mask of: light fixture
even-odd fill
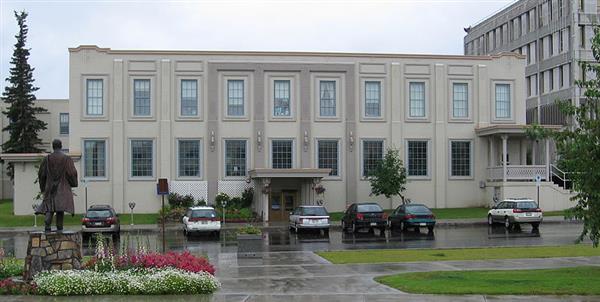
[[[306,129],[304,132],[304,151],[306,152],[308,149],[309,140],[308,137],[308,132]]]
[[[262,149],[262,132],[259,130],[257,133],[257,147],[258,151],[261,151]]]
[[[215,135],[214,131],[211,131],[210,136],[210,147],[211,151],[214,151],[215,149]]]
[[[349,143],[350,151],[352,152],[354,144],[354,138],[353,131],[350,131],[349,134]]]

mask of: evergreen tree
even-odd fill
[[[34,103],[36,98],[33,93],[39,89],[33,85],[34,80],[33,75],[34,68],[29,65],[28,60],[31,51],[25,47],[28,32],[28,28],[25,23],[27,15],[24,11],[19,13],[15,11],[14,13],[19,26],[19,32],[15,37],[17,41],[14,47],[13,55],[11,61],[10,76],[5,80],[9,82],[3,93],[3,101],[7,103],[7,108],[3,113],[8,117],[9,124],[1,130],[9,132],[9,139],[2,144],[3,152],[10,153],[33,153],[42,152],[43,150],[39,148],[42,142],[38,135],[39,131],[46,129],[46,123],[38,119],[35,115],[48,111],[40,107],[36,107]],[[9,164],[8,171],[11,180],[13,176],[13,167]]]
[[[371,195],[383,195],[387,198],[390,198],[396,195],[401,197],[404,200],[402,193],[405,191],[406,177],[406,170],[400,157],[399,150],[391,148],[389,148],[384,157],[378,164],[375,170],[368,176],[371,186]]]

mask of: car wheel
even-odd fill
[[[508,217],[505,217],[504,221],[504,225],[506,229],[510,229],[512,225]]]
[[[352,233],[356,233],[357,231],[356,225],[354,221],[352,224],[352,229],[351,227]]]
[[[487,218],[488,225],[491,226],[493,225],[493,218],[491,214],[489,214]]]
[[[538,229],[540,224],[539,222],[535,223],[531,223],[533,229]]]

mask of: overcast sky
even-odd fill
[[[114,49],[225,50],[371,52],[441,54],[463,54],[463,28],[475,23],[513,2],[513,0],[266,0],[156,1],[105,0],[75,1],[38,0],[28,1],[0,0],[0,74],[2,81],[7,77],[17,28],[13,10],[24,10],[28,12],[29,35],[27,45],[31,50],[30,64],[34,67],[35,84],[41,89],[35,95],[39,98],[68,98],[68,48],[84,44],[91,44]]]

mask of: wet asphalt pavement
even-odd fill
[[[523,226],[521,230],[516,230],[507,231],[501,226],[490,227],[482,225],[437,227],[431,235],[425,230],[418,232],[411,230],[402,232],[386,230],[383,234],[376,230],[370,233],[365,231],[354,234],[341,232],[340,228],[332,228],[328,236],[318,232],[302,232],[298,234],[291,232],[285,227],[267,229],[263,231],[263,251],[267,252],[286,251],[313,251],[363,249],[420,248],[445,248],[507,246],[560,245],[573,243],[581,231],[582,225],[575,223],[541,225],[538,232],[533,230],[528,226]],[[207,255],[210,259],[216,259],[220,253],[235,253],[238,249],[237,238],[232,230],[222,231],[220,238],[208,235],[200,235],[186,238],[181,231],[171,230],[166,233],[167,250],[189,250],[195,253]],[[118,243],[132,247],[143,246],[151,250],[160,251],[162,247],[160,231],[135,231],[122,234]],[[14,255],[19,258],[24,258],[26,253],[28,237],[27,233],[19,233],[9,234],[0,234],[0,240],[7,253]],[[89,238],[84,240],[84,254],[90,254],[94,252],[87,248],[90,242]]]

